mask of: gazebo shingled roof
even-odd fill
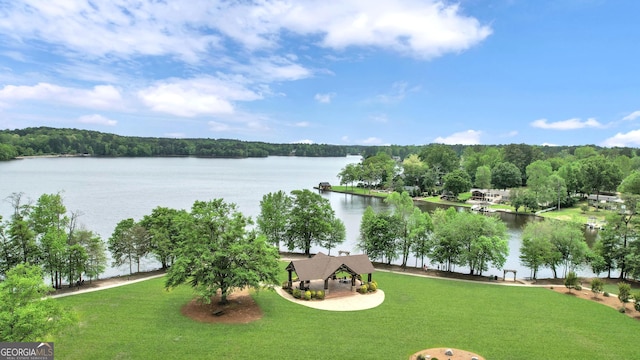
[[[301,260],[294,260],[290,262],[286,269],[289,273],[291,283],[291,272],[295,271],[298,277],[299,281],[303,282],[308,281],[321,279],[326,281],[334,276],[337,271],[345,271],[353,275],[352,284],[356,276],[363,274],[368,274],[370,282],[371,273],[376,271],[367,255],[364,254],[333,257],[320,252],[313,257],[313,258]]]

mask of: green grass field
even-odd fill
[[[57,299],[76,310],[80,320],[79,325],[54,339],[56,359],[302,359],[312,358],[333,359],[407,359],[413,353],[425,348],[438,347],[460,348],[479,353],[487,359],[629,359],[637,357],[637,335],[640,331],[640,322],[605,306],[541,288],[523,288],[467,283],[378,272],[373,275],[386,295],[385,302],[377,308],[354,312],[332,312],[312,309],[289,302],[273,292],[263,291],[253,296],[264,312],[263,319],[244,325],[206,324],[195,322],[181,315],[179,309],[192,298],[191,288],[185,286],[170,292],[164,291],[162,278],[116,288]]]

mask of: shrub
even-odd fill
[[[318,293],[314,290],[311,290],[311,298],[316,298],[317,294]]]
[[[623,306],[621,307],[617,310],[621,313],[626,313],[626,308]]]
[[[619,282],[618,285],[618,297],[619,299],[623,304],[628,302],[631,296],[631,290],[630,285],[623,282]]]
[[[600,278],[592,278],[590,286],[591,286],[591,290],[596,296],[600,293],[601,293],[603,289],[604,283]]]
[[[423,355],[421,354],[417,356],[417,360],[426,360],[426,357]]]
[[[325,296],[325,291],[323,290],[318,290],[316,293],[316,298],[320,300],[324,300]]]
[[[289,285],[288,281],[284,281],[282,284],[282,289],[286,289],[285,290],[289,289]]]
[[[579,281],[577,275],[572,271],[567,274],[564,283],[564,285],[571,291],[574,287],[575,289]]]
[[[304,295],[304,299],[307,300],[311,300],[311,291],[307,290],[308,291],[305,291]]]
[[[606,290],[603,294],[604,297],[609,297],[610,296],[609,292],[606,292]]]
[[[366,294],[368,291],[368,286],[365,284],[361,285],[361,286],[359,290],[361,294]]]
[[[377,290],[377,286],[374,282],[370,282],[368,285],[368,291],[369,291],[373,292]]]
[[[640,292],[637,292],[633,294],[634,303],[634,307],[636,311],[640,311]]]
[[[580,284],[576,284],[574,288],[579,291],[582,290],[582,286]]]
[[[301,297],[301,293],[300,289],[296,288],[294,290],[293,288],[293,293],[292,293],[294,298],[299,298]]]

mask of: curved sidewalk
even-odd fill
[[[311,301],[296,299],[290,294],[279,287],[274,288],[277,293],[285,299],[292,302],[315,309],[331,311],[354,311],[365,310],[377,307],[384,302],[385,296],[384,292],[379,289],[375,292],[370,294],[364,295],[357,293],[352,294],[335,298],[331,298],[319,301]]]

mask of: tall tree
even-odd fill
[[[286,232],[287,247],[291,250],[295,248],[303,250],[305,255],[311,257],[310,249],[312,245],[321,245],[326,238],[331,235],[333,221],[335,217],[335,213],[330,204],[328,199],[322,197],[322,196],[307,189],[302,190],[295,190],[291,192],[293,196],[293,205],[289,216],[289,220]]]
[[[478,167],[475,173],[475,186],[478,188],[483,189],[487,189],[491,188],[491,171],[489,167],[487,166],[481,166],[479,167]]]
[[[6,277],[0,284],[0,340],[12,342],[39,341],[74,323],[76,319],[75,314],[64,308],[56,301],[46,297],[48,288],[43,282],[41,269],[36,265],[19,264],[7,272]]]
[[[331,224],[331,228],[329,232],[325,238],[321,240],[320,245],[328,250],[328,254],[330,255],[331,249],[337,245],[341,244],[345,241],[346,237],[346,228],[343,222],[338,218],[333,218]]]
[[[141,225],[136,223],[132,218],[121,220],[117,225],[108,241],[108,248],[112,255],[113,260],[113,266],[120,266],[128,262],[129,266],[130,274],[133,274],[133,263],[137,263],[137,271],[139,271],[140,260],[149,252],[149,235],[145,228]]]
[[[422,161],[419,156],[415,154],[411,154],[406,158],[402,161],[403,174],[405,177],[405,184],[411,186],[418,185],[416,186],[421,186],[427,170],[428,170],[427,164]]]
[[[285,238],[286,231],[293,202],[292,198],[281,190],[277,192],[264,195],[260,203],[260,213],[257,218],[258,231],[265,236],[269,242],[279,248],[280,246],[280,240]]]
[[[448,191],[452,193],[456,196],[461,193],[468,192],[471,188],[472,184],[469,176],[465,171],[461,169],[457,169],[445,175],[444,180],[443,188]]]
[[[417,207],[414,207],[413,212],[409,219],[409,235],[411,246],[411,250],[416,258],[416,267],[419,258],[421,261],[421,266],[424,266],[424,259],[430,251],[433,234],[433,225],[431,217],[428,212],[424,212]]]
[[[592,194],[596,193],[596,211],[598,210],[597,205],[599,202],[599,194],[603,191],[615,191],[622,179],[622,175],[619,168],[612,162],[602,156],[594,156],[586,159],[581,162],[581,174],[580,174],[586,193]]]
[[[507,162],[503,162],[496,165],[492,170],[492,183],[494,187],[500,189],[504,189],[518,187],[522,186],[522,176],[520,171],[517,166],[511,163]]]
[[[407,192],[397,193],[399,192],[392,192],[385,200],[385,202],[391,205],[393,209],[393,213],[399,221],[398,226],[398,232],[397,234],[399,243],[399,247],[402,256],[401,263],[402,268],[406,268],[407,263],[410,252],[412,239],[410,235],[411,230],[410,225],[411,227],[410,216],[413,214],[415,206],[413,200]]]
[[[397,244],[396,240],[400,231],[399,223],[399,219],[389,211],[383,211],[376,213],[369,205],[363,215],[360,227],[360,238],[357,246],[364,251],[371,259],[380,259],[389,265],[397,256]]]
[[[520,261],[522,265],[531,268],[531,278],[536,280],[539,269],[547,264],[552,250],[551,238],[553,230],[549,222],[541,221],[533,221],[526,224],[523,230],[522,237],[522,245],[520,249]]]
[[[191,221],[182,228],[183,239],[176,250],[177,257],[166,278],[165,287],[169,289],[185,283],[189,283],[201,301],[208,304],[220,290],[222,304],[226,304],[228,295],[237,290],[247,287],[258,289],[278,284],[279,264],[279,254],[276,248],[268,244],[263,236],[258,236],[256,232],[247,230],[252,220],[239,212],[236,205],[232,203],[226,203],[221,199],[216,199],[206,202],[196,201],[191,208]]]
[[[439,181],[442,181],[443,176],[460,167],[460,160],[457,154],[450,146],[442,144],[431,144],[424,148],[419,155],[422,160],[435,172]]]
[[[105,244],[101,237],[93,232],[82,228],[73,232],[73,237],[77,243],[83,246],[87,255],[84,267],[84,272],[89,278],[90,283],[95,278],[97,279],[99,275],[103,273],[106,268],[107,261]]]
[[[178,210],[165,207],[157,207],[153,209],[151,214],[144,216],[140,223],[146,230],[149,238],[149,250],[161,264],[163,269],[168,268],[173,262],[175,256],[174,252],[179,240],[180,228],[189,214],[184,210]]]

